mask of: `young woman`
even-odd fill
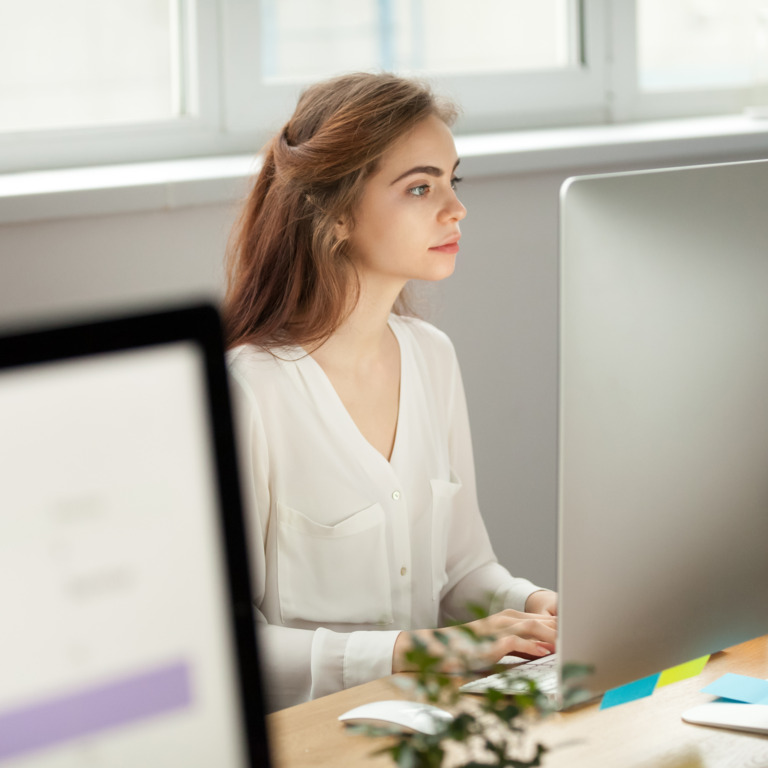
[[[449,339],[434,327],[407,314],[402,291],[411,279],[438,281],[453,273],[465,209],[456,195],[458,159],[450,129],[456,111],[420,83],[390,75],[357,74],[312,86],[300,99],[294,115],[263,152],[263,164],[232,241],[225,312],[229,335],[229,360],[240,427],[256,606],[265,658],[273,679],[269,691],[273,706],[285,706],[406,669],[405,654],[415,633],[429,643],[433,628],[471,619],[470,605],[482,605],[490,615],[471,624],[475,632],[494,639],[473,651],[478,668],[511,653],[539,656],[553,651],[556,633],[556,594],[513,576],[497,563],[478,509],[467,407],[457,360]],[[456,643],[466,635],[449,628]]]

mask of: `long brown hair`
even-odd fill
[[[360,288],[349,255],[347,235],[354,222],[354,213],[364,185],[383,153],[400,137],[430,115],[436,115],[450,126],[457,115],[454,105],[438,99],[426,84],[394,75],[361,73],[338,77],[312,86],[301,95],[292,118],[262,151],[263,164],[232,233],[227,256],[227,290],[223,307],[228,347],[247,342],[269,348],[285,344],[317,344],[328,338],[344,319],[356,300]],[[351,224],[340,230],[338,221]]]

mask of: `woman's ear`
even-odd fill
[[[344,218],[338,218],[336,221],[334,226],[336,235],[339,240],[344,240],[348,238],[351,229],[346,219]]]

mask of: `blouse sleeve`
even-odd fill
[[[456,495],[449,526],[447,566],[448,581],[441,593],[441,619],[443,623],[463,621],[475,618],[468,606],[478,606],[488,613],[495,613],[507,607],[523,611],[528,596],[539,588],[526,579],[512,576],[509,571],[498,563],[481,516],[477,499],[474,461],[467,405],[461,374],[455,354],[452,349],[450,384],[447,401],[447,418],[449,422],[449,450],[452,470],[461,482],[461,488]]]
[[[289,706],[391,674],[394,643],[400,631],[356,631],[348,633],[335,632],[327,629],[301,629],[283,626],[270,621],[261,609],[265,600],[268,578],[276,578],[276,574],[268,572],[267,551],[270,520],[270,481],[269,450],[256,399],[247,382],[234,367],[230,365],[230,379],[236,428],[240,469],[257,633],[268,707],[273,710]]]

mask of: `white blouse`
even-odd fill
[[[394,448],[389,462],[363,437],[319,364],[299,348],[278,348],[271,353],[246,344],[228,352],[242,468],[255,603],[260,624],[259,641],[268,681],[267,694],[272,708],[281,708],[391,674],[393,647],[400,630],[428,628],[473,618],[467,607],[478,603],[492,612],[508,607],[523,610],[527,598],[537,587],[525,579],[514,578],[496,560],[478,509],[470,432],[463,385],[455,352],[447,336],[424,321],[392,315],[389,324],[399,343],[401,358],[400,404]]]

